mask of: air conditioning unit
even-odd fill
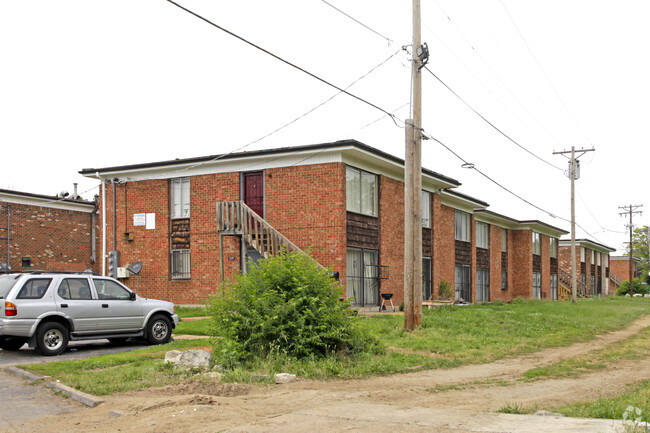
[[[120,279],[128,279],[130,275],[130,273],[126,267],[118,267],[117,270],[117,278]]]

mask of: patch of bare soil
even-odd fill
[[[216,431],[247,432],[361,431],[386,432],[493,432],[530,431],[540,432],[617,431],[609,424],[592,424],[587,420],[565,420],[566,428],[558,429],[558,420],[536,419],[528,431],[525,426],[511,427],[523,418],[500,414],[498,419],[491,412],[513,402],[526,407],[538,405],[546,407],[618,394],[627,384],[650,378],[650,360],[636,360],[581,377],[546,380],[529,383],[517,380],[525,371],[612,345],[637,333],[650,325],[650,316],[638,320],[625,329],[600,336],[591,341],[566,347],[546,349],[529,355],[505,359],[492,363],[348,381],[304,381],[273,387],[261,387],[211,382],[192,382],[161,388],[125,393],[106,398],[106,402],[92,409],[80,407],[76,413],[60,416],[50,416],[23,423],[20,432],[65,432],[69,431],[124,432],[212,432]]]

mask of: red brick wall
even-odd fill
[[[612,261],[610,257],[610,264],[609,268],[610,272],[614,274],[623,281],[629,280],[629,259],[623,260],[613,260]],[[633,272],[636,272],[636,263],[633,262]]]
[[[5,238],[0,245],[0,261],[7,261],[7,244],[6,240],[7,212],[10,212],[10,243],[9,252],[11,269],[15,271],[26,270],[57,270],[82,271],[89,268],[97,271],[101,263],[91,263],[91,252],[91,214],[84,212],[23,204],[0,202],[0,224],[3,229],[1,233]],[[31,267],[23,269],[22,262],[22,257],[31,257]],[[99,229],[99,218],[96,217],[96,228]]]
[[[502,259],[501,244],[501,236],[502,228],[494,225],[490,225],[490,300],[497,300],[506,301],[510,299],[510,292],[501,290],[501,263]]]
[[[550,237],[544,234],[540,234],[541,260],[541,295],[542,299],[550,299]]]
[[[384,268],[387,272],[388,278],[380,282],[382,292],[394,294],[393,303],[398,306],[403,302],[404,297],[404,183],[381,175],[380,180],[380,205],[379,209],[380,225],[380,265],[389,267]]]
[[[509,247],[510,253],[509,258],[510,286],[509,290],[511,298],[519,297],[528,298],[532,297],[532,234],[530,230],[509,230]]]
[[[216,202],[240,200],[240,172],[194,176],[190,177],[191,280],[170,280],[169,257],[170,251],[169,180],[148,180],[117,185],[116,193],[117,248],[121,253],[121,266],[140,260],[144,265],[140,277],[140,291],[141,295],[169,300],[179,304],[196,304],[217,293],[221,285],[219,261],[219,238],[216,228]],[[312,254],[323,266],[330,266],[341,273],[341,281],[345,281],[346,268],[345,255],[345,169],[343,164],[336,163],[265,170],[266,220],[299,247],[305,249],[312,247]],[[231,280],[240,270],[240,243],[238,237],[224,237],[224,259],[226,280]],[[107,250],[113,249],[112,234],[112,186],[108,185],[106,190],[107,212]],[[134,213],[156,213],[156,228],[148,231],[145,226],[133,227]],[[137,286],[137,279],[133,276],[125,282],[134,290]],[[134,241],[125,241],[124,232],[133,233]]]
[[[439,286],[442,279],[449,283],[453,294],[455,279],[455,209],[441,204],[440,198],[440,194],[434,194],[433,206],[434,212],[434,227],[433,288],[434,297],[439,296]]]

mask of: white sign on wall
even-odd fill
[[[146,216],[146,229],[155,229],[156,223],[155,217],[155,213],[147,213]]]
[[[146,214],[143,213],[133,214],[133,225],[136,226],[145,226],[146,224]]]

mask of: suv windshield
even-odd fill
[[[0,299],[4,299],[15,284],[20,275],[0,275]]]

